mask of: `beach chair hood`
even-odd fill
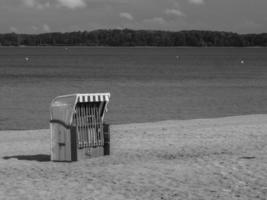
[[[75,108],[78,103],[88,103],[99,102],[100,106],[99,105],[101,119],[103,120],[105,112],[107,111],[107,107],[110,97],[110,93],[90,93],[86,94],[73,94],[61,96],[59,96],[52,100],[50,108],[50,120],[61,124],[67,127],[71,126],[73,121],[73,117],[75,113]]]

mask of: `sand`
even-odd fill
[[[267,115],[250,115],[213,119],[203,119],[179,121],[166,121],[151,123],[117,125],[111,126],[111,155],[70,163],[49,162],[50,139],[49,130],[13,131],[0,131],[0,199],[64,199],[68,200],[91,199],[109,199],[113,200],[128,199],[138,199],[142,200],[149,199],[193,199],[197,200],[222,199],[238,199],[247,200],[258,199],[267,200]]]

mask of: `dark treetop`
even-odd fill
[[[223,46],[227,47],[232,46],[236,47],[263,46],[267,46],[267,33],[257,34],[239,34],[230,32],[212,31],[198,31],[198,30],[174,32],[170,31],[133,30],[125,29],[121,30],[115,29],[113,30],[97,30],[89,32],[85,31],[62,33],[57,32],[53,33],[35,34],[18,34],[14,33],[0,34],[0,45],[5,46],[18,46],[22,45],[29,46],[58,46],[62,45],[67,46],[137,46],[205,46]]]

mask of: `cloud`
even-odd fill
[[[34,7],[36,2],[34,1],[36,0],[23,0],[23,2],[26,6],[30,7]]]
[[[16,27],[12,26],[8,29],[10,29],[10,31],[14,33],[18,33],[18,29]]]
[[[51,32],[51,29],[49,25],[47,24],[40,25],[42,24],[38,25],[33,25],[31,26],[31,30],[35,32],[43,32],[48,33],[46,32]]]
[[[145,23],[154,24],[158,24],[162,25],[166,23],[167,22],[163,19],[165,18],[159,17],[153,17],[155,18],[146,19],[145,18],[143,22]]]
[[[129,13],[125,12],[123,12],[119,14],[120,17],[131,21],[134,20],[133,16]]]
[[[49,8],[50,6],[50,2],[48,1],[44,1],[46,2],[42,1],[42,2],[37,0],[22,0],[23,4],[28,7],[30,8],[34,8],[42,10],[42,9]]]
[[[164,13],[167,15],[176,16],[183,16],[184,18],[185,14],[183,12],[177,9],[166,9]]]
[[[87,6],[85,0],[22,0],[23,4],[28,7],[31,8],[40,9],[40,10],[51,7],[52,5],[56,7],[63,7],[71,9],[82,8]]]
[[[40,29],[38,27],[33,25],[32,27],[31,25],[31,29],[34,31],[38,31]]]
[[[193,4],[200,5],[205,3],[204,0],[189,0],[189,3]]]
[[[245,30],[255,30],[260,32],[260,30],[264,27],[263,25],[252,20],[246,20],[239,23],[239,24],[235,26],[235,30],[233,31],[244,33],[247,31]]]
[[[82,8],[87,6],[84,0],[57,0],[57,1],[59,4],[61,6],[72,9],[78,8]]]
[[[45,24],[43,24],[42,28],[44,32],[51,32],[51,29],[49,25]]]

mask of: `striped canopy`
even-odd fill
[[[104,115],[104,114],[107,110],[107,105],[109,101],[110,97],[110,93],[87,93],[85,94],[72,94],[61,96],[56,97],[51,103],[50,110],[50,120],[53,121],[59,121],[63,124],[67,126],[71,126],[75,112],[75,110],[77,103],[88,103],[99,102],[100,114],[103,121]]]
[[[94,93],[90,94],[77,94],[78,98],[78,102],[84,103],[85,102],[101,102],[106,101],[104,102],[109,102],[110,94],[111,93]]]

